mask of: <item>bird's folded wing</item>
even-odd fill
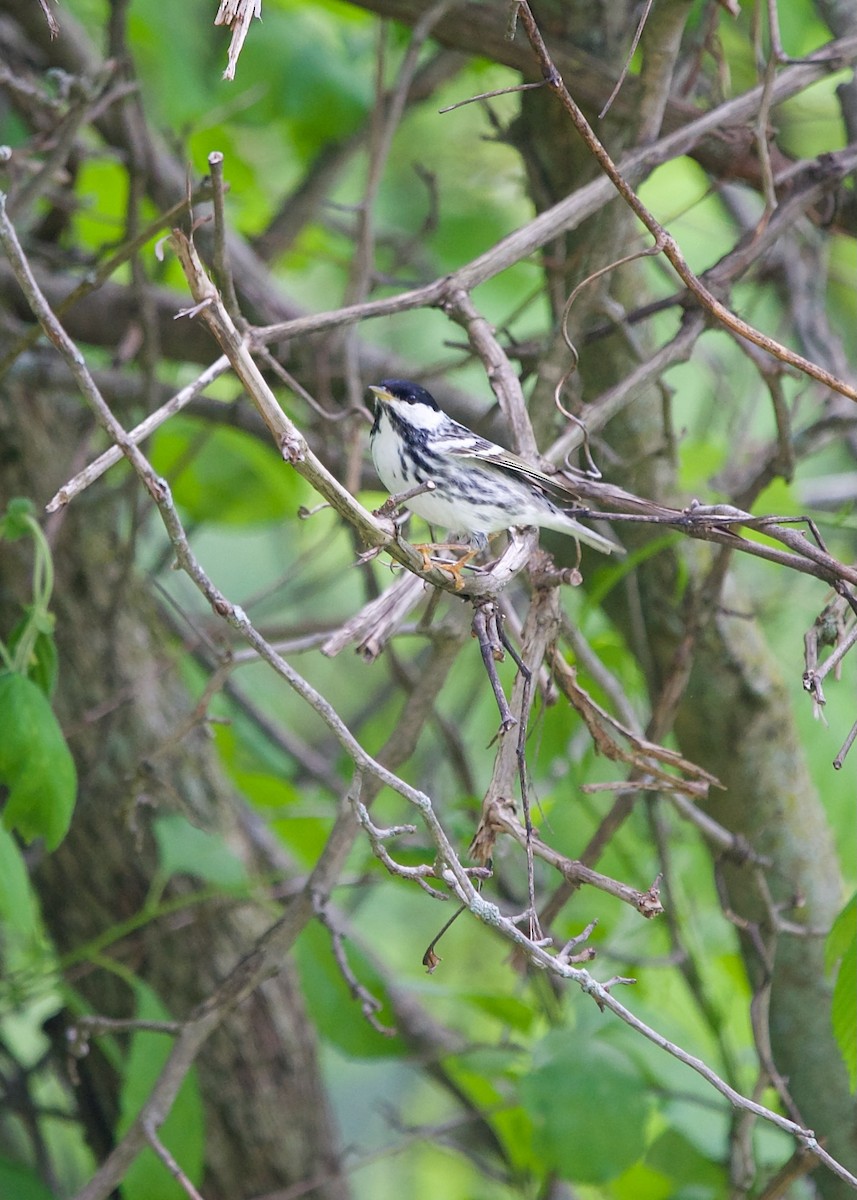
[[[457,458],[478,460],[518,477],[524,478],[561,498],[573,500],[577,497],[557,478],[546,474],[515,454],[473,433],[469,438],[441,439],[442,444],[435,444],[434,448],[440,453],[445,453]]]

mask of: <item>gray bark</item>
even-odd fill
[[[43,857],[34,875],[44,919],[60,953],[75,950],[139,911],[153,883],[156,861],[150,826],[157,813],[180,811],[200,827],[220,835],[252,869],[254,853],[238,819],[241,800],[226,781],[202,727],[171,745],[174,733],[194,705],[178,675],[178,648],[155,612],[118,533],[117,499],[100,487],[51,525],[57,578],[54,602],[61,669],[55,706],[76,760],[79,778],[78,806],[69,836],[56,852]],[[340,1172],[339,1150],[318,1062],[316,1039],[292,964],[285,962],[281,974],[251,996],[209,1042],[197,1064],[206,1117],[205,1200],[260,1194],[307,1180],[320,1181],[307,1195],[340,1200],[350,1192]],[[266,902],[227,900],[191,905],[122,939],[106,952],[152,987],[176,1020],[185,1016],[246,953],[277,915]],[[38,507],[69,474],[86,418],[14,387],[0,393],[0,442],[4,449],[4,494],[30,496]],[[84,1079],[78,1095],[90,1141],[98,1153],[107,1148],[116,1111],[117,1080],[96,1052],[79,1066]],[[130,992],[115,974],[84,961],[70,971],[69,980],[97,1014],[129,1015]],[[27,565],[23,544],[16,544],[22,573],[4,578],[0,604],[7,615],[21,599]],[[199,885],[180,878],[169,894],[180,895]]]

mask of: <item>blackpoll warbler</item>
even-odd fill
[[[407,380],[389,379],[369,388],[376,398],[375,417],[370,436],[371,451],[377,473],[386,488],[393,494],[405,493],[431,479],[435,488],[405,501],[405,506],[433,526],[469,536],[471,544],[484,549],[488,534],[518,526],[538,526],[566,533],[602,552],[622,551],[614,541],[586,528],[563,510],[562,504],[573,505],[576,497],[559,483],[510,452],[475,433],[442,412],[432,395],[420,385]]]

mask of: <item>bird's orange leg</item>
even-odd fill
[[[453,562],[442,560],[434,561],[434,555],[436,551],[449,550],[463,550],[461,543],[426,543],[413,546],[419,552],[422,558],[422,568],[426,571],[435,568],[445,571],[453,577],[456,590],[460,590],[464,584],[463,571],[470,563],[476,557],[481,553],[483,547],[479,546],[469,549],[461,558]]]

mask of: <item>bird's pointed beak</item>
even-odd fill
[[[382,402],[390,402],[393,398],[388,389],[384,387],[376,385],[369,385],[368,390],[373,393],[378,400]]]

